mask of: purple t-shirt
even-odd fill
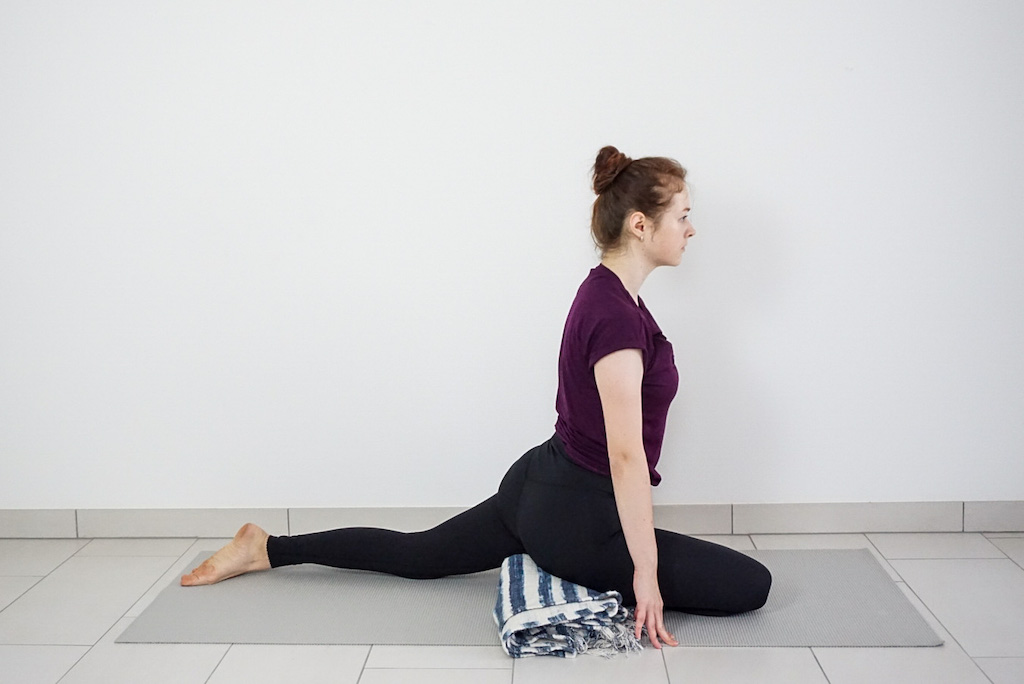
[[[568,314],[562,338],[558,368],[559,383],[556,401],[557,418],[555,431],[564,444],[570,459],[584,468],[605,475],[611,475],[603,413],[594,373],[594,364],[603,357],[618,350],[632,348],[639,349],[643,352],[644,370],[641,392],[642,398],[643,438],[652,486],[662,481],[655,468],[659,460],[669,406],[678,388],[678,376],[671,343],[666,339],[641,299],[636,304],[616,274],[600,263],[582,283]]]

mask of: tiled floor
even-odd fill
[[[183,565],[201,551],[216,549],[227,540],[193,539],[0,540],[0,682],[23,684],[135,683],[224,684],[271,682],[335,682],[342,684],[436,683],[441,684],[562,684],[628,681],[632,684],[734,683],[1011,684],[1024,684],[1024,534],[926,533],[918,534],[755,535],[709,538],[736,548],[870,548],[906,594],[947,642],[939,648],[706,648],[647,649],[638,657],[607,660],[589,655],[572,660],[545,658],[511,660],[497,647],[164,645],[123,645],[113,641],[165,585],[187,568]]]

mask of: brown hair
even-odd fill
[[[604,253],[612,251],[620,246],[625,218],[633,211],[640,211],[656,223],[666,210],[674,195],[686,189],[686,170],[675,160],[663,157],[648,157],[632,160],[612,146],[606,146],[599,151],[593,169],[593,189],[598,196],[593,205],[591,231],[596,246]]]

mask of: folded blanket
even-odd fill
[[[528,555],[519,554],[506,558],[502,565],[494,617],[500,632],[501,643],[506,653],[513,657],[544,655],[572,657],[580,653],[589,652],[609,656],[621,653],[638,652],[643,648],[633,633],[635,626],[618,592],[612,591],[601,593],[551,575],[538,567]]]

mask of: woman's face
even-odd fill
[[[656,223],[655,229],[646,242],[648,255],[656,266],[665,265],[675,266],[679,264],[689,238],[695,236],[695,230],[689,218],[691,203],[688,190],[684,190],[674,195],[669,206]]]

